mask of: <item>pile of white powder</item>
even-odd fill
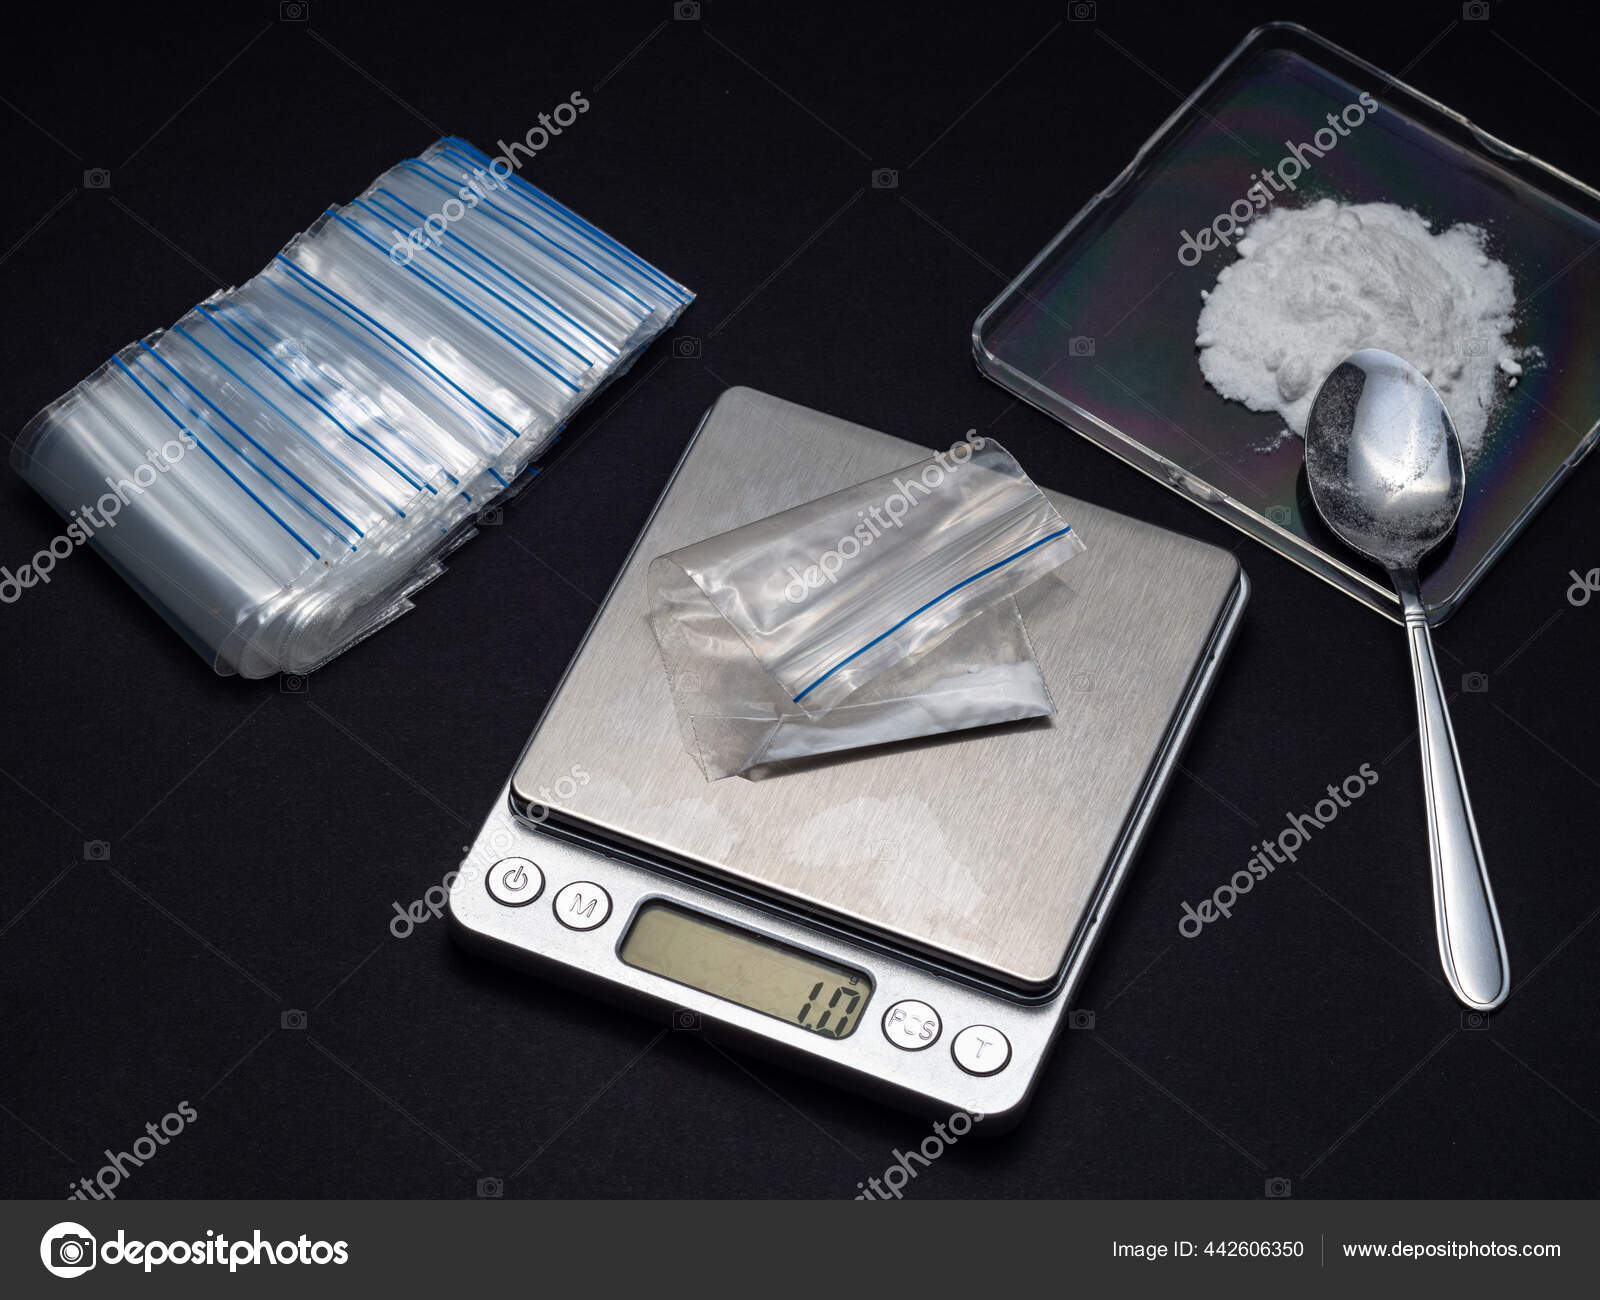
[[[1303,434],[1310,406],[1324,378],[1351,352],[1370,346],[1402,356],[1429,378],[1448,408],[1469,460],[1482,444],[1502,371],[1512,385],[1522,370],[1508,341],[1516,301],[1509,268],[1486,255],[1483,230],[1463,223],[1434,235],[1423,216],[1390,203],[1347,205],[1326,199],[1304,209],[1275,209],[1259,219],[1236,245],[1238,260],[1222,269],[1199,316],[1196,341],[1203,375],[1214,390],[1257,411],[1277,411],[1295,433]]]

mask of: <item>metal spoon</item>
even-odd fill
[[[1509,968],[1500,924],[1471,809],[1419,589],[1417,564],[1453,530],[1464,496],[1464,470],[1457,433],[1437,392],[1418,370],[1392,353],[1368,348],[1351,355],[1328,376],[1313,402],[1305,434],[1305,462],[1312,499],[1326,523],[1344,542],[1384,566],[1395,586],[1403,611],[1416,690],[1437,934],[1444,972],[1455,995],[1469,1007],[1486,1011],[1501,1004],[1509,991]]]

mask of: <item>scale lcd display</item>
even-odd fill
[[[825,962],[809,954],[666,903],[652,902],[641,908],[619,950],[623,962],[827,1037],[842,1039],[853,1033],[872,995],[871,981],[864,973]]]

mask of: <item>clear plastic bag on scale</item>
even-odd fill
[[[1054,713],[1054,707],[1014,596],[1084,550],[1081,540],[1008,452],[991,440],[973,438],[916,464],[658,557],[649,570],[650,613],[686,746],[710,781],[790,760]]]

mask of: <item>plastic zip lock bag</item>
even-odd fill
[[[686,746],[710,781],[780,762],[1054,713],[1054,706],[1014,596],[1083,550],[1080,539],[1008,452],[991,440],[976,438],[912,465],[659,557],[649,569],[650,614]]]
[[[27,425],[11,452],[15,469],[221,674],[308,673],[411,607],[411,598],[441,571],[441,558],[472,533],[471,520],[522,482],[580,406],[621,372],[687,306],[693,295],[605,233],[460,140],[448,138],[383,173],[352,204],[332,207],[246,284],[214,294],[170,327],[126,347]],[[490,192],[465,201],[488,170],[500,178]]]

